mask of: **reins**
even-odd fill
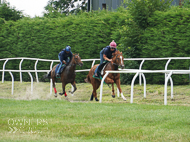
[[[118,59],[119,61],[119,58],[117,58],[118,55],[123,55],[121,54],[117,54],[116,57],[115,62],[116,60],[116,63]],[[115,63],[111,63],[114,65],[118,66],[120,66]]]
[[[77,59],[79,59],[74,57],[79,55],[75,55],[73,56],[75,63],[72,64],[67,66],[73,66],[77,64],[76,61]],[[72,62],[72,61],[71,60],[71,62]]]

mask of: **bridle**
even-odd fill
[[[78,56],[77,58],[75,57],[79,55],[74,55],[74,58],[73,56],[75,63],[73,63],[70,65],[67,66],[73,66],[77,64]]]
[[[118,54],[117,53],[115,61],[118,62],[116,61],[120,59],[117,57],[118,55],[122,55],[123,54]],[[115,63],[111,63],[117,66],[119,66],[119,65]]]
[[[81,63],[76,61],[79,59],[79,55],[74,55],[74,58],[75,64],[80,66]],[[76,56],[77,56],[77,57],[76,58]]]

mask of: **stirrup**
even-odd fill
[[[60,78],[60,74],[56,74],[56,78]]]
[[[93,75],[94,78],[99,79],[101,78],[98,76]]]

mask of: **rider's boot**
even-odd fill
[[[56,78],[60,78],[60,74],[58,72],[56,75]]]
[[[94,78],[99,79],[100,79],[100,78],[98,74],[99,73],[95,73],[93,76]]]

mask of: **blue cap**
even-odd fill
[[[65,49],[68,53],[69,52],[71,51],[71,47],[67,45]]]

